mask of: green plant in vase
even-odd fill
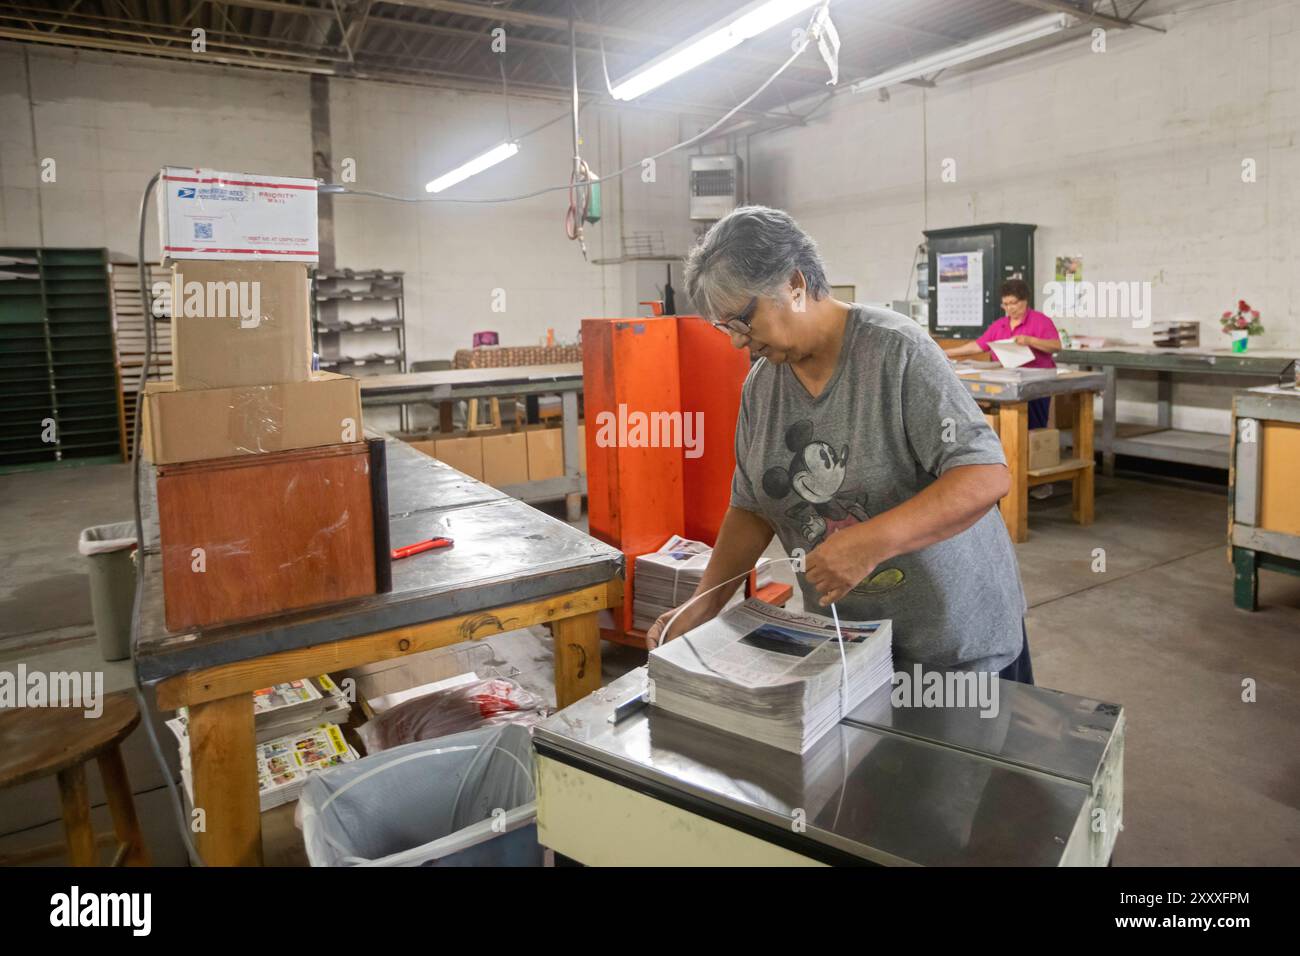
[[[1221,330],[1231,336],[1231,347],[1233,352],[1246,352],[1250,336],[1260,334],[1265,330],[1260,320],[1260,311],[1252,309],[1244,300],[1238,300],[1236,312],[1225,311],[1220,318]]]

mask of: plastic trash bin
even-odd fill
[[[507,724],[404,745],[311,776],[300,797],[301,823],[308,860],[314,866],[543,866],[543,850],[537,841],[535,796],[530,732],[525,727]]]
[[[121,522],[83,529],[77,546],[80,554],[89,558],[89,573],[92,614],[103,658],[107,661],[125,660],[131,656],[130,633],[136,583],[136,569],[133,554],[136,544],[136,530],[133,522]]]

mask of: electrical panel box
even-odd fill
[[[744,201],[742,178],[743,163],[737,155],[726,154],[722,155],[702,155],[690,157],[690,219],[715,221],[724,217]]]
[[[999,289],[1003,281],[1021,278],[1029,285],[1031,308],[1034,304],[1034,235],[1036,224],[993,223],[925,231],[927,254],[929,331],[936,337],[950,339],[975,339],[1002,314]]]

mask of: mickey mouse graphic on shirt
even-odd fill
[[[828,442],[815,439],[813,422],[802,419],[790,426],[785,435],[786,446],[793,455],[788,466],[767,468],[762,479],[763,490],[770,498],[780,501],[793,492],[799,498],[785,513],[796,525],[811,550],[835,532],[866,520],[871,516],[850,494],[842,491],[849,449],[846,443],[838,450]],[[890,567],[879,571],[852,589],[858,593],[880,593],[901,585],[905,579],[902,571]]]

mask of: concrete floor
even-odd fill
[[[1300,764],[1296,744],[1300,709],[1300,578],[1262,572],[1259,613],[1235,611],[1225,547],[1226,499],[1222,493],[1125,479],[1101,480],[1097,489],[1096,524],[1084,529],[1071,523],[1068,495],[1031,503],[1030,539],[1017,548],[1030,608],[1028,626],[1038,684],[1125,705],[1129,718],[1126,758],[1125,829],[1115,853],[1117,865],[1300,865]],[[126,466],[98,467],[0,477],[0,666],[105,668],[108,690],[130,686],[130,664],[103,665],[94,642],[84,572],[74,544],[80,528],[130,517],[129,481]],[[422,679],[469,665],[496,668],[553,702],[552,655],[548,632],[538,628],[489,638],[484,649],[438,652],[419,665]],[[172,828],[163,779],[137,731],[126,746],[128,766],[158,863],[184,861]],[[60,837],[53,784],[0,793],[0,853]],[[603,671],[609,680],[644,661],[644,652],[606,644]],[[268,859],[296,862],[297,852],[268,849]],[[1255,681],[1256,703],[1242,702],[1244,679]],[[273,826],[292,838],[288,814],[280,813]],[[1099,548],[1104,552],[1105,571],[1094,570]],[[776,575],[790,581],[787,564]]]

